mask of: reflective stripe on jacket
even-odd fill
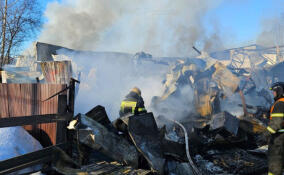
[[[284,132],[283,126],[284,110],[284,98],[280,98],[275,102],[271,108],[270,113],[270,118],[269,127],[268,125],[267,129],[270,133],[274,134],[278,132]]]
[[[121,104],[121,109],[119,109],[125,113],[130,112],[133,114],[135,113],[135,110],[137,110],[137,112],[142,112],[147,110],[145,108],[141,108],[137,107],[137,102],[131,101],[122,101]]]
[[[119,111],[120,117],[121,117],[128,113],[136,114],[137,113],[142,113],[147,112],[144,106],[144,102],[142,97],[136,93],[134,92],[130,92],[121,103],[120,109],[120,113]]]

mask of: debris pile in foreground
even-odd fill
[[[216,53],[206,54],[199,51],[201,55],[196,58],[156,58],[149,54],[142,52],[136,54],[133,59],[131,54],[107,53],[100,53],[86,54],[87,56],[94,55],[94,57],[112,57],[127,58],[130,66],[135,66],[138,70],[143,69],[142,65],[148,65],[155,64],[165,68],[172,66],[164,81],[164,90],[162,95],[153,97],[151,103],[152,113],[121,117],[111,123],[103,106],[97,106],[85,114],[78,114],[68,127],[72,136],[72,154],[65,152],[59,148],[52,164],[53,171],[63,174],[76,174],[80,173],[93,174],[206,174],[265,174],[267,170],[267,142],[262,134],[268,122],[269,108],[273,101],[268,88],[271,83],[277,81],[283,81],[284,62],[278,62],[267,58],[267,48],[262,50],[257,46],[249,46]],[[38,48],[38,55],[45,54],[37,57],[40,62],[43,74],[39,73],[29,75],[29,81],[22,77],[13,68],[6,68],[2,73],[2,82],[18,82],[27,81],[32,83],[37,82],[66,82],[70,78],[72,69],[70,61],[53,60],[52,55],[63,48],[39,42],[39,46],[49,46],[40,48],[46,52],[40,52]],[[63,79],[52,74],[53,70],[61,69]],[[230,57],[229,61],[221,58]],[[24,68],[21,72],[27,72]],[[34,71],[39,71],[36,67]]]
[[[258,174],[265,173],[267,166],[265,152],[259,150],[255,140],[248,141],[249,133],[240,129],[236,136],[234,128],[226,128],[232,117],[230,114],[225,112],[217,115],[224,118],[228,118],[229,122],[224,122],[216,128],[212,125],[207,128],[197,129],[193,132],[188,132],[184,125],[176,121],[172,121],[162,117],[156,118],[161,122],[168,122],[167,126],[158,128],[156,121],[152,113],[129,116],[118,120],[126,126],[124,132],[120,132],[109,122],[103,107],[97,106],[88,113],[84,114],[80,114],[76,116],[76,122],[73,122],[74,140],[74,145],[73,160],[66,154],[62,154],[54,164],[55,170],[63,174],[75,174],[81,172],[100,174],[186,174]],[[238,125],[239,120],[233,119]],[[113,121],[117,126],[118,121]]]

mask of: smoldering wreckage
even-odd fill
[[[209,54],[201,52],[194,48],[200,55],[195,58],[157,58],[143,52],[132,55],[125,55],[118,53],[93,53],[94,57],[106,54],[110,57],[128,57],[133,65],[139,66],[145,62],[170,67],[170,70],[164,81],[164,91],[162,96],[153,97],[150,105],[153,112],[143,114],[124,117],[111,122],[104,107],[99,105],[84,114],[79,114],[71,118],[68,122],[68,130],[64,134],[68,135],[68,144],[72,149],[65,149],[58,147],[51,153],[54,157],[38,171],[49,174],[181,174],[267,174],[267,142],[262,134],[265,130],[268,122],[269,108],[273,101],[268,88],[272,82],[282,80],[281,72],[284,68],[283,58],[281,54],[281,46],[268,48],[255,45],[245,47],[232,49]],[[71,57],[82,51],[76,51],[58,46],[42,43],[36,43],[35,65],[42,65],[32,70],[27,71],[17,63],[18,67],[10,67],[1,71],[1,83],[9,83],[62,83],[68,83],[72,75],[71,61],[58,61],[54,59],[60,50],[64,49],[70,51],[73,55],[64,55],[67,57]],[[112,123],[118,123],[124,127],[124,132],[120,132]],[[177,103],[182,103],[186,108],[179,109]],[[24,61],[27,56],[19,59]],[[1,172],[5,172],[3,166]],[[190,89],[190,93],[185,89]]]

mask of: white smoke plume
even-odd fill
[[[47,20],[38,41],[62,46],[78,50],[105,51],[131,53],[135,53],[142,50],[157,56],[188,56],[195,52],[191,47],[201,41],[209,40],[211,36],[206,36],[206,29],[202,23],[202,19],[208,10],[216,6],[222,0],[180,0],[176,1],[164,0],[158,0],[154,1],[150,0],[110,0],[106,1],[96,0],[63,0],[60,2],[54,2],[49,4],[45,13]],[[96,105],[100,105],[105,106],[109,115],[112,120],[118,117],[120,103],[123,98],[133,86],[138,86],[142,91],[142,95],[145,101],[145,106],[148,107],[153,96],[160,96],[163,91],[162,81],[168,68],[167,66],[163,66],[151,63],[144,63],[138,66],[132,63],[133,55],[129,54],[121,55],[117,53],[117,55],[110,56],[106,54],[105,56],[91,55],[75,55],[72,59],[82,73],[80,88],[76,102],[76,112],[86,112]],[[211,46],[204,44],[205,49],[209,51]],[[216,32],[210,32],[217,36]]]
[[[268,46],[284,45],[284,14],[280,14],[282,15],[271,18],[263,19],[262,24],[262,30],[258,36],[256,42],[261,45]]]
[[[194,92],[193,88],[189,85],[185,85],[185,86],[180,87],[179,92],[181,94],[174,96],[176,95],[173,95],[168,98],[160,103],[156,104],[158,105],[151,106],[153,111],[156,116],[161,115],[169,119],[181,120],[182,119],[189,116],[190,114],[194,114],[195,113],[194,102]]]
[[[206,29],[202,23],[202,19],[208,10],[216,6],[222,0],[180,0],[176,1],[164,0],[158,0],[154,1],[150,0],[110,0],[106,1],[96,0],[64,0],[61,2],[50,3],[47,8],[45,14],[48,21],[44,26],[43,30],[39,38],[39,41],[50,43],[63,46],[74,49],[87,50],[114,51],[135,53],[142,50],[146,51],[154,55],[165,56],[187,56],[194,52],[191,47],[199,41],[209,40],[211,38],[206,35]],[[216,33],[213,32],[216,39]]]
[[[120,116],[119,115],[120,103],[133,87],[136,86],[140,88],[145,102],[146,109],[149,109],[149,107],[152,96],[160,96],[163,90],[162,84],[163,76],[168,71],[168,66],[166,65],[153,64],[152,62],[142,61],[141,64],[135,64],[132,54],[126,54],[97,52],[71,53],[65,50],[59,50],[57,53],[61,55],[67,55],[71,58],[73,63],[72,66],[75,74],[81,72],[79,89],[75,103],[75,113],[86,113],[94,107],[98,105],[104,106],[110,119],[113,120]],[[77,78],[74,74],[75,79]]]

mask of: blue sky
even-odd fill
[[[268,19],[275,17],[279,17],[284,11],[284,0],[220,0],[221,2],[214,8],[210,9],[203,19],[203,23],[209,30],[215,27],[211,24],[214,24],[217,28],[220,36],[224,37],[224,41],[230,43],[225,43],[226,46],[232,47],[236,47],[255,43],[256,38],[262,29],[262,24],[263,20]],[[42,3],[43,8],[45,8],[48,2],[59,1],[57,0],[43,0]]]
[[[209,11],[204,20],[205,25],[210,28],[210,23],[212,20],[216,22],[221,36],[224,34],[224,37],[228,38],[229,37],[233,39],[225,39],[225,41],[230,41],[225,45],[232,45],[236,46],[240,45],[253,44],[258,34],[261,32],[263,20],[268,19],[275,17],[279,17],[284,11],[284,0],[224,0],[221,4],[214,8]]]

